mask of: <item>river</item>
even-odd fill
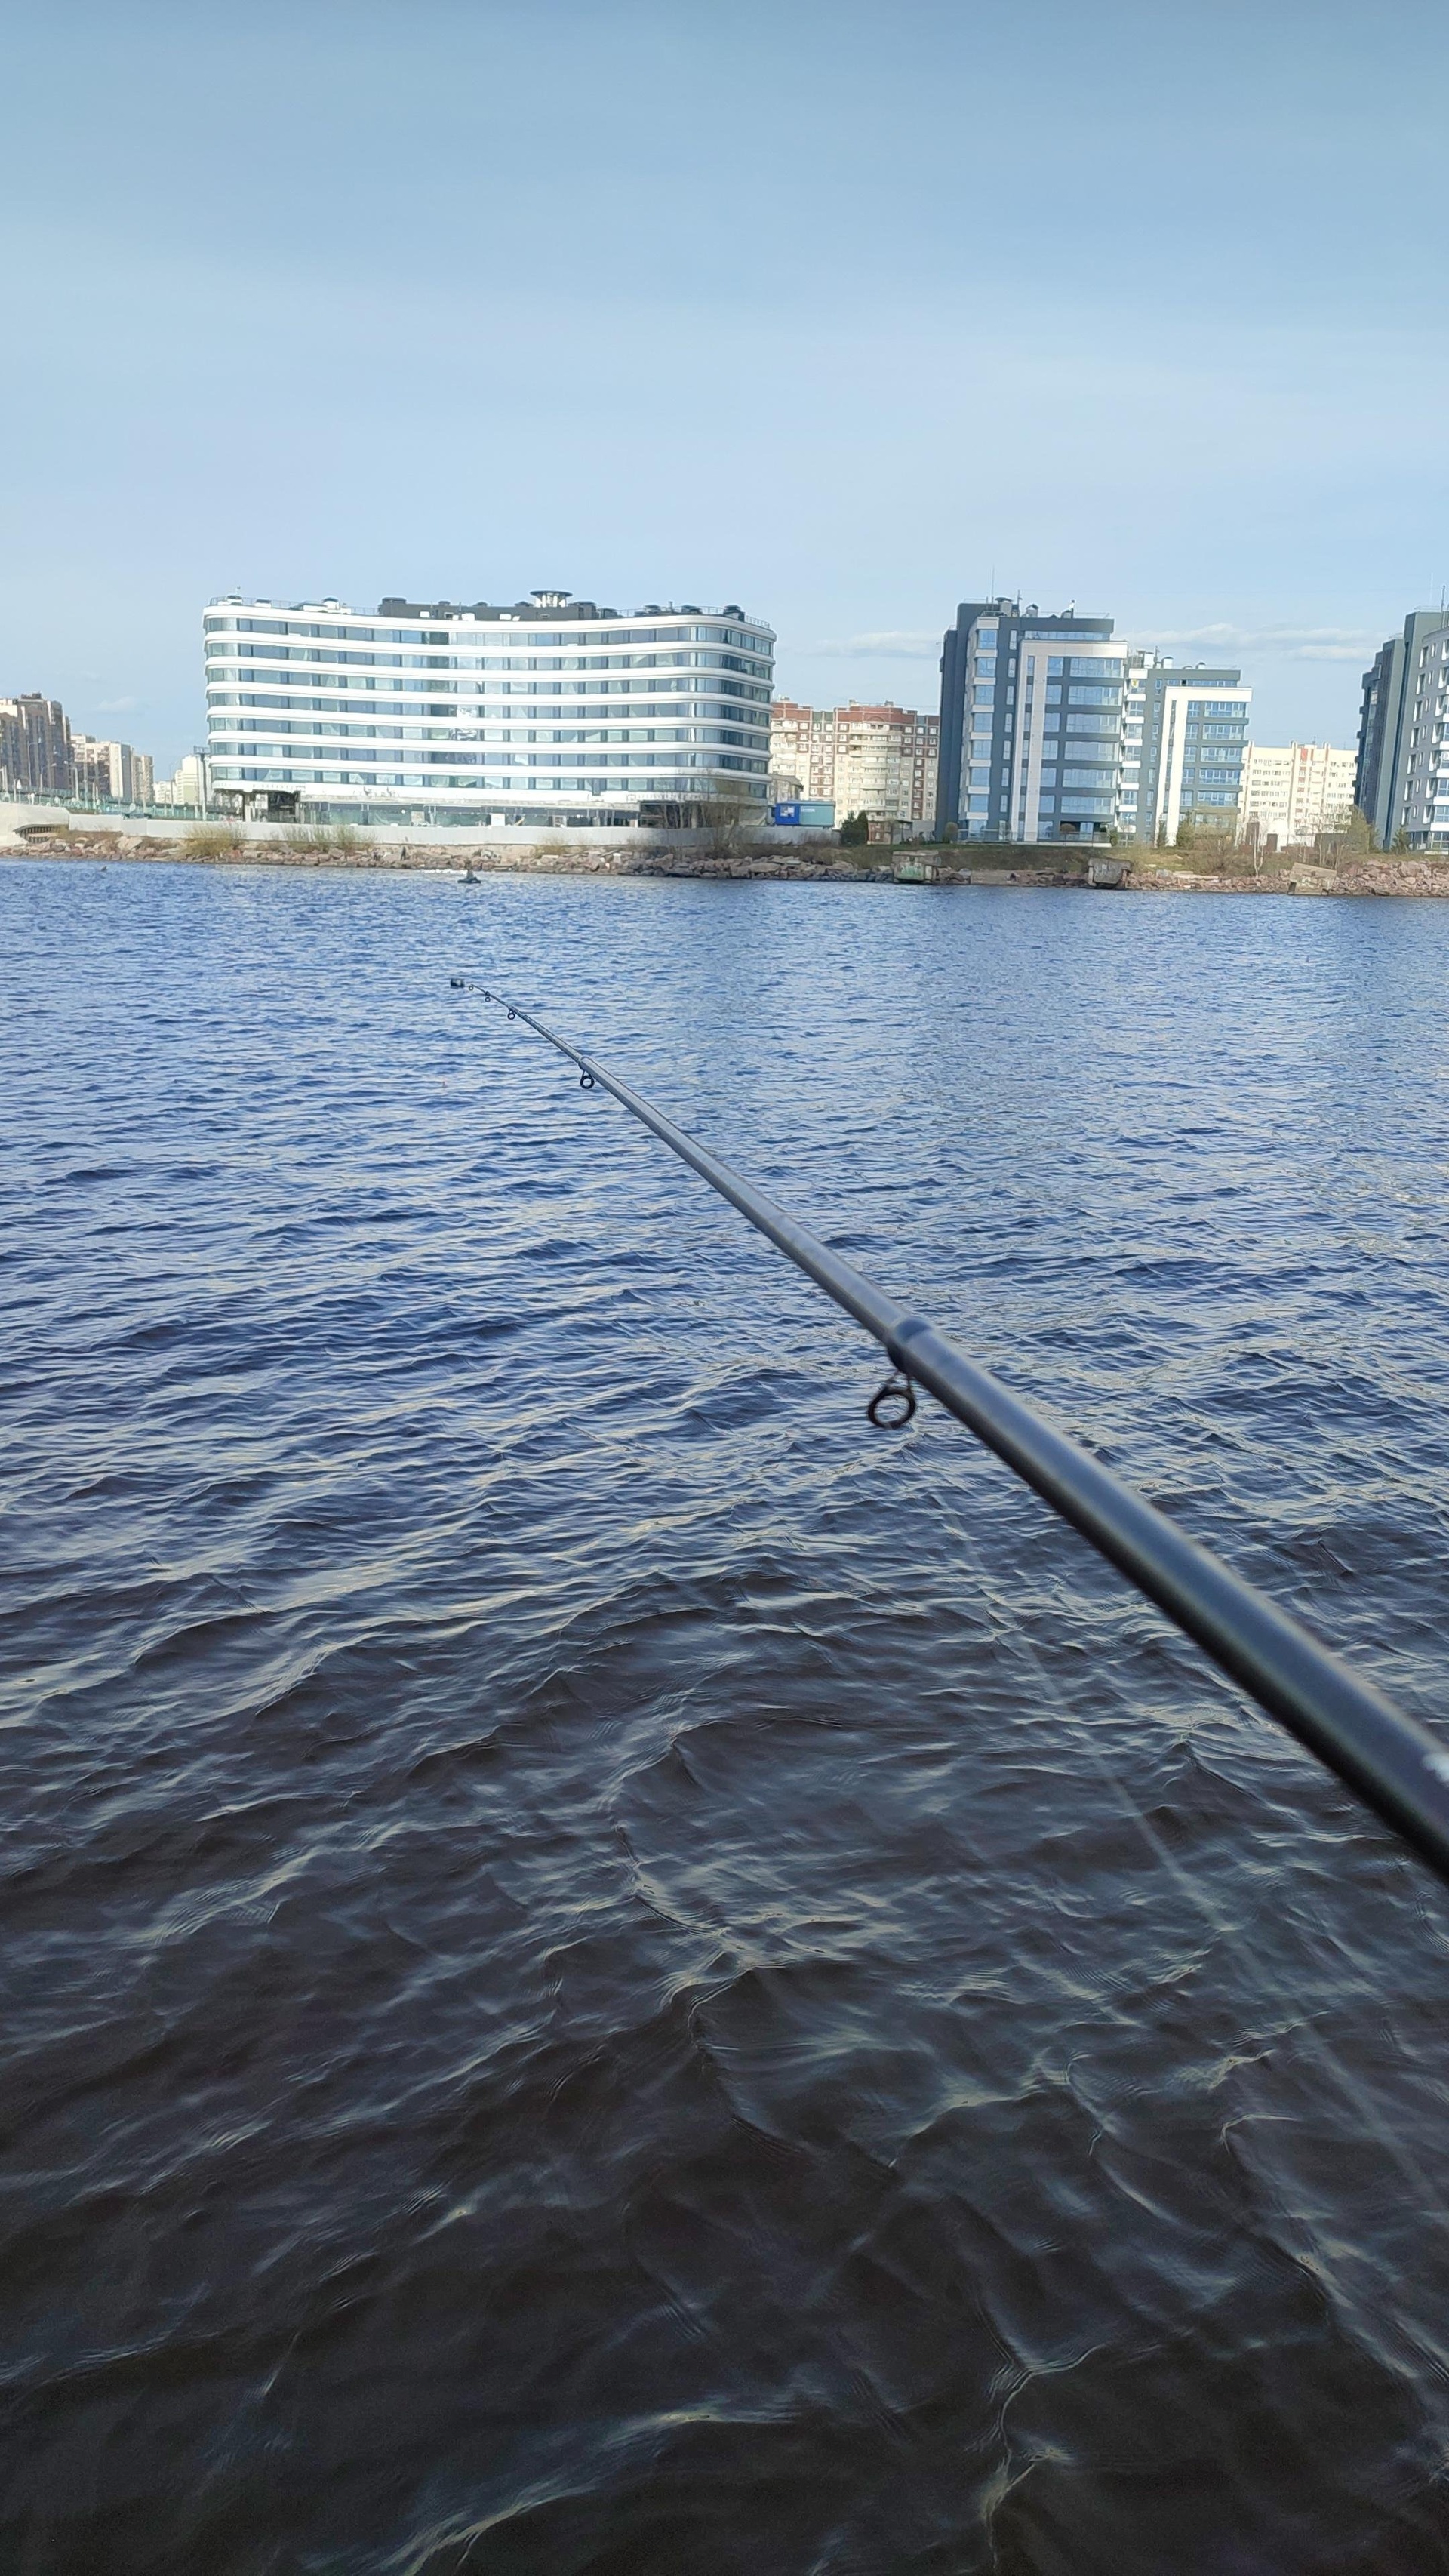
[[[4,1656],[3,2563],[24,2576],[1055,2576],[1440,2576],[1449,2566],[1449,1897],[935,1407],[893,1436],[864,1421],[884,1367],[870,1344],[620,1110],[448,975],[482,971],[605,1057],[1432,1721],[1445,1716],[1449,1443],[1449,906],[541,878],[495,880],[25,861],[2,868]]]

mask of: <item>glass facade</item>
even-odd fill
[[[1099,838],[1111,827],[1123,656],[1112,640],[1112,622],[1000,600],[962,603],[943,643],[937,826],[965,838],[1015,840]],[[1063,746],[1063,720],[1106,739]]]
[[[1074,608],[1050,617],[1034,606],[1001,600],[960,603],[955,624],[943,637],[937,830],[962,837],[1027,842],[1109,837],[1171,842],[1185,821],[1235,835],[1245,766],[1251,693],[1236,669],[1174,665],[1115,638],[1111,618],[1078,617]],[[1445,759],[1445,802],[1449,805],[1449,760]],[[1442,662],[1449,707],[1449,660]]]
[[[648,610],[628,618],[549,595],[549,608],[394,611],[369,616],[331,603],[290,608],[236,599],[214,602],[205,619],[208,750],[217,803],[376,819],[634,822],[644,806],[716,799],[765,804],[774,632],[738,611]]]

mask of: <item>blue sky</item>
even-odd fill
[[[200,734],[199,614],[211,594],[507,599],[554,582],[627,610],[648,599],[740,600],[778,627],[781,690],[823,701],[879,695],[934,705],[939,634],[959,598],[989,587],[1115,615],[1121,632],[1184,658],[1237,658],[1257,690],[1256,737],[1353,739],[1361,667],[1375,642],[1449,583],[1440,149],[1449,25],[1441,0],[1304,0],[896,1],[669,0],[50,0],[7,23],[0,685],[60,694],[76,722],[174,758]]]

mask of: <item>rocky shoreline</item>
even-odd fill
[[[0,845],[0,858],[172,863],[192,866],[247,865],[340,872],[359,869],[431,873],[605,875],[661,878],[894,884],[967,887],[1084,889],[1088,884],[1086,855],[1057,864],[966,866],[965,852],[936,847],[893,853],[889,859],[862,865],[840,856],[793,851],[708,853],[645,843],[636,848],[554,845],[535,848],[488,845],[310,848],[272,840],[245,841],[228,850],[189,851],[175,841],[110,831],[59,833]],[[1334,864],[1290,861],[1261,871],[1196,869],[1118,852],[1093,854],[1122,864],[1120,891],[1142,893],[1449,897],[1449,864],[1412,855],[1362,856]]]

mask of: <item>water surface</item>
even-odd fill
[[[491,882],[30,862],[0,871],[5,1147],[4,1589],[4,2563],[27,2576],[755,2576],[1281,2576],[1449,2571],[1449,1906],[1423,1871],[939,1412],[892,1438],[865,1425],[880,1355],[617,1107],[447,977],[480,968],[559,1021],[937,1320],[1432,1721],[1446,1712],[1445,1498],[1449,1459],[1449,906],[532,879]]]

